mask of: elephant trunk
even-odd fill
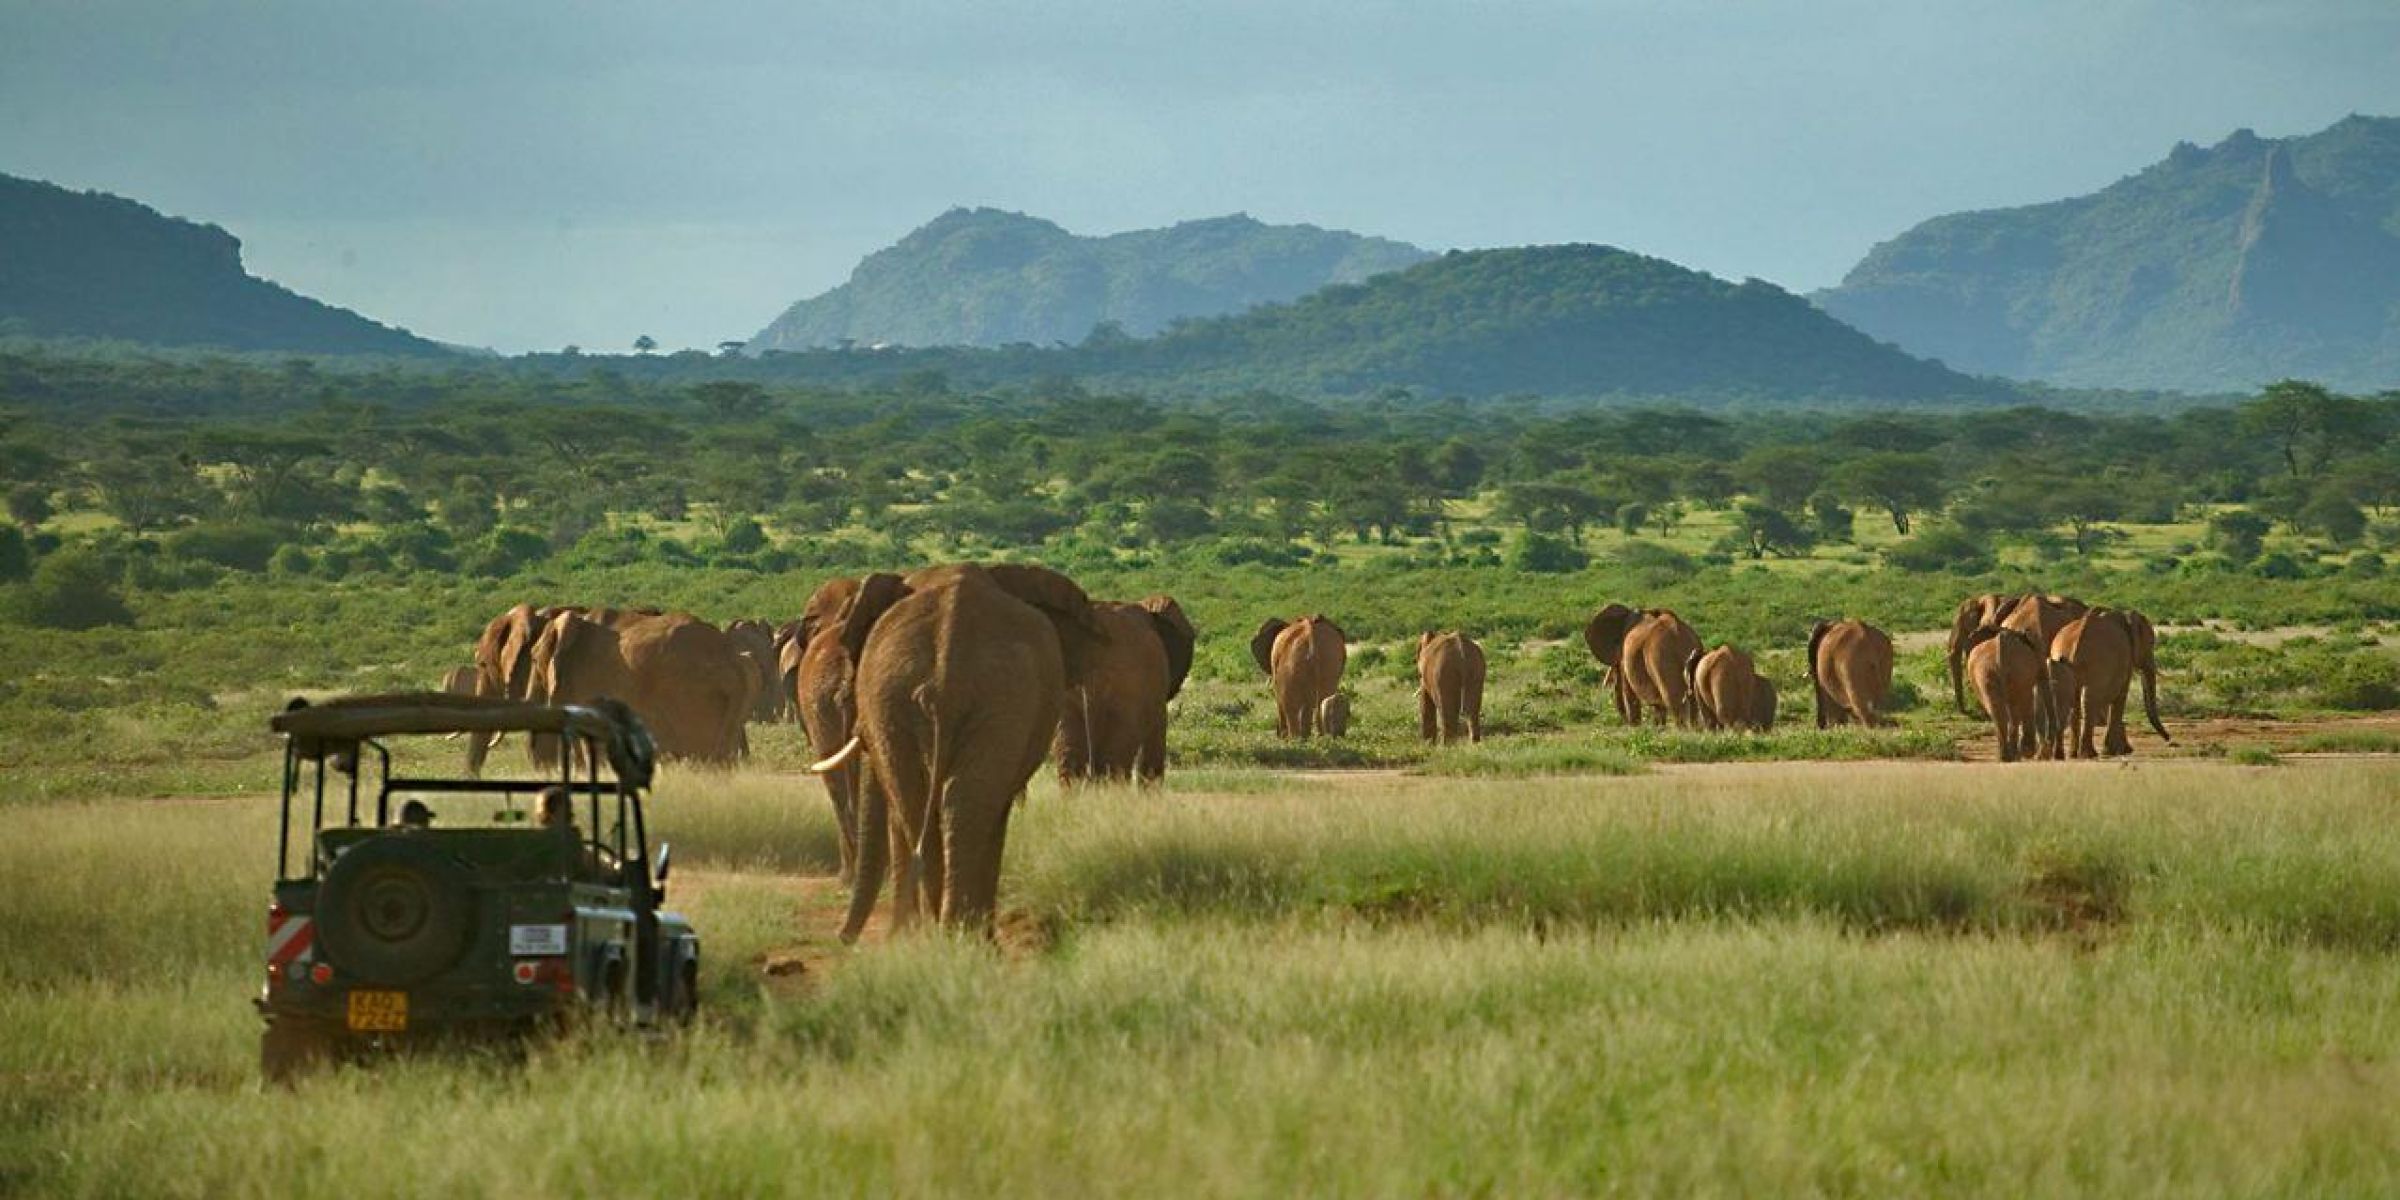
[[[2141,664],[2140,669],[2145,715],[2150,726],[2162,740],[2172,745],[2173,740],[2163,726],[2158,710],[2156,679],[2157,673],[2154,661],[2146,660]]]
[[[1954,700],[1960,713],[1971,715],[1965,701],[1964,674],[1964,652],[1954,641],[1947,655],[1947,667],[1953,686]]]
[[[843,944],[855,944],[875,906],[888,866],[888,799],[869,762],[856,771],[857,833],[857,856],[855,861],[851,903],[839,936]]]

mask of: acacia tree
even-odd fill
[[[1897,532],[1906,537],[1912,530],[1911,515],[1939,508],[1948,493],[1941,477],[1941,460],[1926,453],[1877,452],[1845,462],[1833,472],[1833,483],[1843,494],[1887,512]]]

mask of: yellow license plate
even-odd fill
[[[347,996],[347,1028],[357,1032],[404,1032],[408,1027],[408,997],[405,992],[376,990],[353,990]]]

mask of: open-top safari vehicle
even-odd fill
[[[695,1008],[699,939],[685,919],[660,908],[669,867],[667,846],[651,861],[642,804],[655,758],[648,732],[624,705],[555,706],[437,693],[351,697],[313,705],[297,700],[270,723],[285,739],[277,873],[268,914],[261,1069],[271,1081],[371,1050],[522,1033],[589,1014],[636,1026],[689,1017]],[[557,777],[539,780],[396,776],[388,740],[474,733],[537,736],[559,746]]]

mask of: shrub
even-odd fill
[[[1943,526],[1927,530],[1889,546],[1883,552],[1886,563],[1901,570],[1921,573],[1939,571],[1967,574],[1989,572],[1996,561],[1988,542],[1965,530],[1952,526]]]
[[[1562,538],[1528,531],[1519,534],[1511,548],[1508,564],[1519,570],[1534,573],[1565,573],[1580,570],[1589,565],[1589,555]]]
[[[255,573],[265,571],[279,548],[292,538],[288,529],[268,522],[247,520],[201,523],[167,535],[163,543],[165,553],[172,558],[210,563],[233,570]]]
[[[1615,552],[1616,561],[1635,572],[1644,586],[1656,587],[1686,579],[1697,573],[1698,565],[1691,556],[1667,546],[1640,540],[1629,540]]]
[[[29,542],[21,531],[14,526],[0,526],[0,582],[15,582],[27,578],[32,572],[32,552]]]
[[[2208,544],[2231,563],[2238,565],[2250,563],[2258,558],[2263,549],[2264,538],[2271,525],[2266,518],[2246,509],[2236,509],[2211,516],[2209,523]]]
[[[2343,656],[2316,690],[2318,700],[2329,708],[2348,711],[2376,711],[2400,708],[2400,664],[2383,655],[2374,653],[2356,653]]]
[[[734,555],[753,555],[767,548],[768,540],[765,531],[755,519],[745,516],[735,519],[727,528],[720,548],[723,553]]]
[[[120,595],[115,573],[106,559],[90,550],[66,550],[43,559],[15,597],[15,617],[25,624],[54,629],[80,630],[109,625],[131,625],[135,617]]]
[[[487,578],[496,578],[512,574],[548,555],[548,543],[539,535],[527,530],[504,527],[496,530],[470,547],[460,558],[460,568],[469,574]]]
[[[2307,573],[2304,567],[2290,555],[2278,551],[2258,559],[2252,567],[2254,573],[2264,579],[2296,579],[2305,578]]]
[[[2381,578],[2386,572],[2386,562],[2381,554],[2371,551],[2365,551],[2354,555],[2343,569],[2343,575],[2354,579],[2371,580]]]
[[[277,549],[269,562],[268,567],[271,574],[282,577],[302,576],[311,573],[312,563],[309,553],[299,545],[287,543]]]

